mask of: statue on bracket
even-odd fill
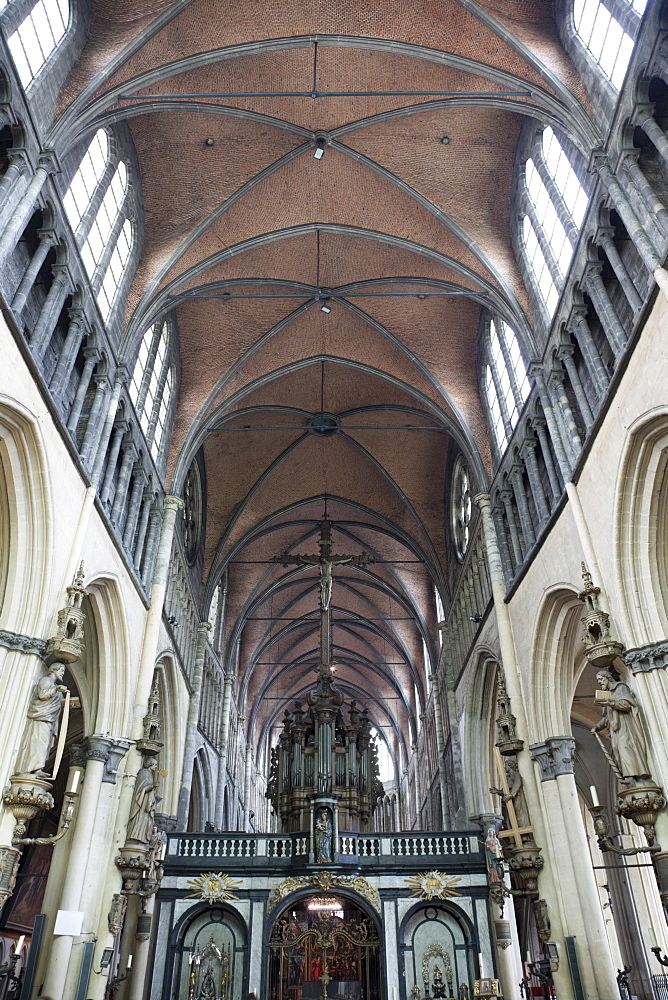
[[[48,674],[39,680],[33,691],[27,714],[27,721],[21,741],[14,769],[14,774],[35,774],[40,777],[47,777],[44,767],[57,738],[63,702],[69,690],[62,683],[65,671],[65,663],[57,661],[52,663],[48,669]]]
[[[647,759],[646,743],[635,696],[627,684],[615,678],[609,670],[600,670],[596,676],[601,690],[596,691],[596,701],[603,708],[602,719],[591,729],[594,734],[607,730],[609,735],[613,758],[618,770],[620,780],[624,782],[649,778],[651,774]]]
[[[315,843],[315,854],[317,863],[331,863],[333,859],[332,856],[332,823],[331,811],[328,807],[323,807],[318,810],[315,821],[314,839]]]
[[[127,840],[147,845],[150,841],[154,826],[155,809],[160,799],[157,795],[157,788],[159,780],[158,764],[154,756],[145,760],[137,775],[127,828]]]

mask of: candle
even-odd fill
[[[479,953],[478,956],[479,967],[480,973],[480,979],[485,978],[484,974],[483,957],[482,953]]]
[[[590,788],[590,793],[593,807],[599,807],[600,803],[599,801],[596,787],[592,785]]]
[[[396,989],[394,986],[392,989],[392,996],[393,1000],[396,1000]]]
[[[132,958],[133,958],[132,954],[128,954],[127,966],[127,970],[130,970],[132,965]]]
[[[23,945],[25,939],[25,935],[21,935],[17,942],[15,949],[15,954],[19,954]]]
[[[532,964],[532,957],[531,952],[528,948],[526,954],[526,963],[528,964]]]

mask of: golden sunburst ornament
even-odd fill
[[[460,876],[449,876],[437,870],[431,870],[406,879],[406,885],[412,890],[411,895],[430,900],[435,898],[440,899],[461,895],[453,887],[459,884]]]
[[[218,873],[205,873],[189,881],[188,887],[196,890],[190,895],[212,903],[230,899],[237,899],[238,897],[233,890],[240,889],[240,882],[227,875]]]

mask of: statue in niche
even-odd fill
[[[144,764],[137,774],[127,828],[127,840],[149,845],[153,831],[155,810],[160,799],[157,795],[157,788],[159,777],[156,758],[150,757]]]
[[[65,663],[56,661],[49,666],[47,675],[39,680],[34,689],[27,713],[27,723],[23,733],[14,769],[14,774],[35,774],[41,777],[47,777],[44,767],[57,738],[63,701],[69,689],[62,683],[65,671]]]
[[[596,691],[596,701],[603,706],[602,718],[590,731],[595,734],[607,730],[609,734],[613,757],[623,781],[651,778],[647,757],[646,743],[635,696],[627,684],[615,679],[609,670],[601,670],[596,675],[601,691]]]
[[[328,808],[324,807],[318,810],[316,817],[315,826],[315,854],[317,863],[332,863],[332,823],[331,812]]]
[[[443,981],[442,973],[439,965],[435,964],[433,973],[432,994],[433,998],[446,998],[446,991],[445,984]]]
[[[201,985],[199,995],[199,1000],[215,1000],[217,991],[214,976],[212,961],[210,959],[207,968],[201,981]]]

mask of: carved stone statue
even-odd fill
[[[614,678],[608,669],[597,672],[597,680],[602,691],[597,693],[597,702],[603,706],[602,719],[590,730],[594,733],[608,730],[613,756],[623,779],[641,779],[650,777],[645,738],[640,720],[636,698],[628,685]]]
[[[127,841],[134,841],[148,845],[150,841],[154,826],[154,817],[156,806],[160,799],[157,795],[157,787],[159,779],[156,758],[149,758],[140,769],[137,775],[127,829]]]
[[[503,881],[503,874],[504,874],[501,845],[494,827],[490,826],[487,831],[485,843],[485,853],[489,882],[492,886]]]
[[[332,863],[332,822],[330,810],[324,806],[317,813],[315,825],[315,848],[316,862],[321,863]]]
[[[36,774],[45,776],[44,767],[57,737],[63,701],[68,689],[62,683],[66,665],[57,661],[50,665],[47,675],[39,680],[33,692],[27,714],[27,723],[23,733],[14,769],[14,774]]]

